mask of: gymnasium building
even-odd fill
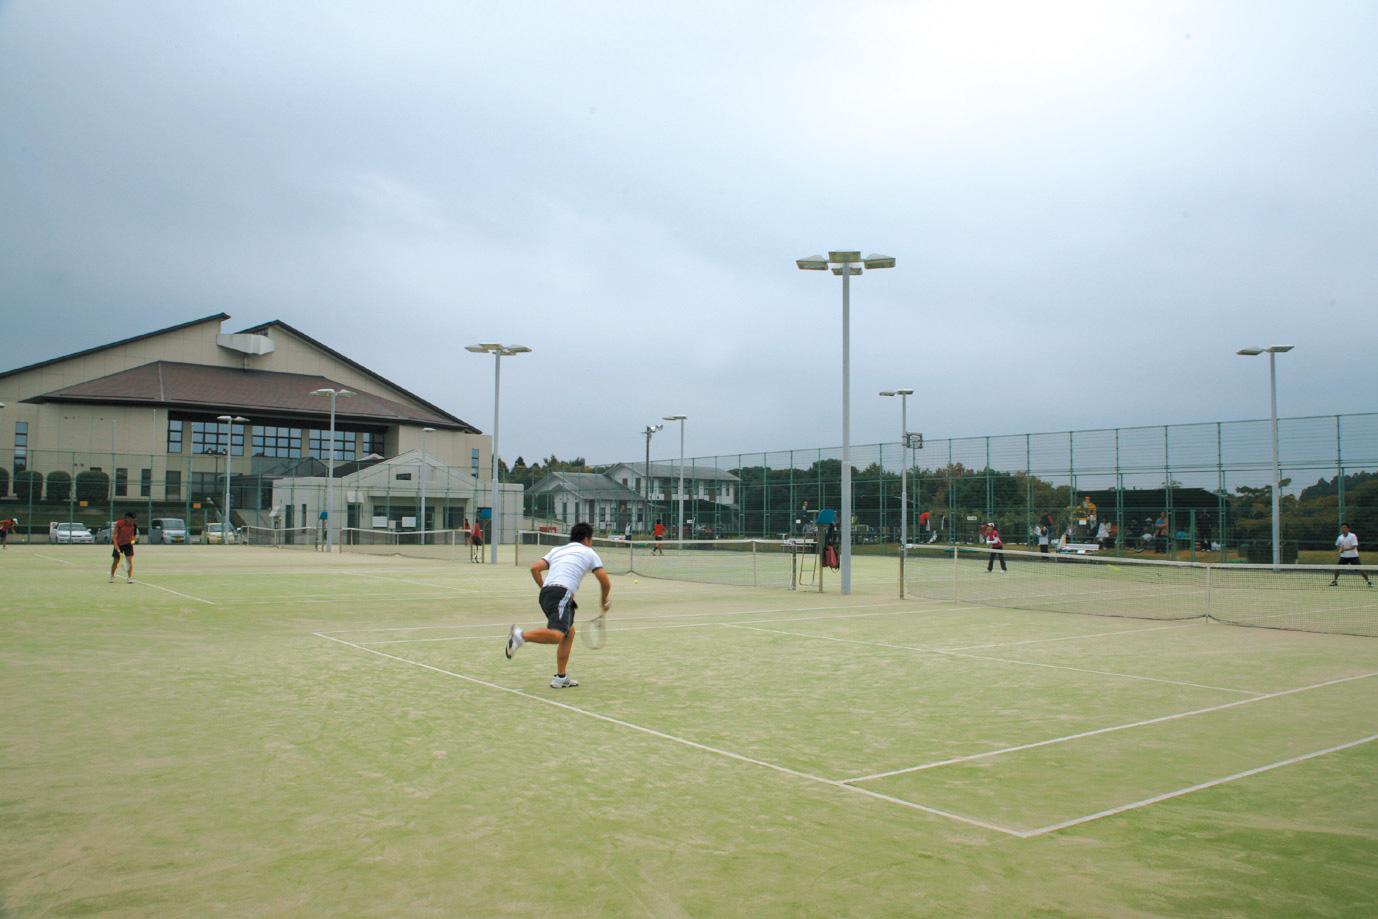
[[[131,509],[144,518],[181,517],[195,535],[220,518],[229,484],[232,522],[237,526],[290,528],[319,525],[333,462],[337,526],[391,529],[443,529],[488,516],[491,491],[491,436],[279,319],[231,333],[222,329],[230,317],[221,313],[0,373],[0,517],[20,517],[20,536],[46,537],[50,520],[79,520],[95,528]],[[504,534],[514,533],[521,506],[520,486],[503,487]],[[330,435],[332,399],[324,389],[349,392],[335,398],[334,437]]]

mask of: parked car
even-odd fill
[[[95,542],[101,544],[110,544],[112,541],[112,535],[115,522],[111,521],[98,529],[95,533]]]
[[[94,537],[90,529],[82,523],[70,522],[53,524],[50,533],[50,540],[55,543],[81,544],[90,544],[94,542]]]
[[[242,541],[242,532],[232,527],[225,529],[219,523],[207,525],[203,531],[201,539],[203,544],[235,544]]]
[[[188,533],[185,521],[179,518],[154,518],[150,524],[148,534],[149,543],[185,544],[188,539]]]

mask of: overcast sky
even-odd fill
[[[853,443],[896,439],[900,407],[876,391],[911,385],[910,427],[933,437],[1262,417],[1268,413],[1266,361],[1233,355],[1244,344],[1296,344],[1279,362],[1279,412],[1294,415],[1378,410],[1378,4],[1371,2],[1102,2],[712,3],[98,2],[0,1],[0,369],[21,365],[224,310],[229,331],[280,318],[487,431],[492,429],[492,360],[462,350],[478,340],[530,345],[534,353],[503,361],[503,458],[583,455],[596,463],[641,457],[641,428],[667,414],[686,413],[689,456],[836,445],[841,440],[841,279],[795,269],[795,258],[836,247],[893,254],[899,265],[854,280],[851,313]],[[676,455],[678,435],[660,434],[653,455]]]

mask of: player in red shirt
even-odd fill
[[[1000,568],[1002,572],[1007,571],[1003,550],[1004,546],[998,530],[993,522],[988,522],[983,529],[986,543],[990,549],[987,571],[991,572],[997,558],[999,559]]]
[[[664,537],[666,530],[665,526],[661,520],[657,519],[653,529],[653,533],[655,544],[652,550],[652,554],[657,554],[664,555],[661,543]]]
[[[126,561],[127,565],[127,583],[134,583],[132,575],[133,568],[134,545],[138,534],[134,512],[127,512],[123,519],[116,522],[112,534],[112,563],[109,580],[113,584],[122,555]]]

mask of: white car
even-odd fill
[[[85,544],[94,544],[94,536],[90,529],[84,524],[72,522],[56,524],[52,531],[52,541],[56,543]]]

